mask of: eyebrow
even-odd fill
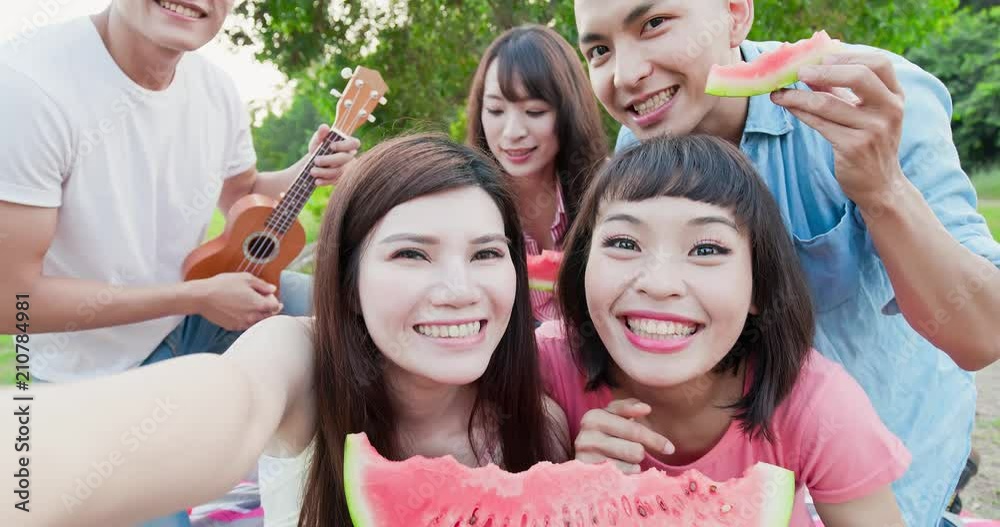
[[[721,216],[705,216],[694,218],[688,221],[688,225],[701,226],[718,223],[728,226],[739,233],[739,229],[735,222],[734,222],[728,218]]]
[[[729,227],[738,232],[740,230],[734,221],[722,216],[703,216],[694,218],[688,221],[688,225],[697,226],[701,226],[718,223]],[[625,213],[611,215],[604,219],[602,223],[606,223],[614,221],[623,221],[635,225],[641,225],[644,223],[639,218]]]
[[[604,219],[603,223],[607,223],[615,221],[622,221],[636,225],[641,225],[643,222],[636,217],[628,214],[622,213],[611,215]]]
[[[385,244],[406,241],[423,245],[437,245],[441,242],[438,238],[431,236],[419,235],[411,233],[397,233],[384,238],[378,243]],[[474,245],[480,245],[495,242],[500,242],[508,245],[511,243],[509,238],[501,234],[488,234],[475,238],[470,242]]]
[[[648,1],[633,8],[625,17],[622,23],[623,27],[627,27],[631,25],[636,21],[648,13],[654,6],[656,2]],[[580,36],[579,41],[580,44],[587,44],[607,39],[605,36],[597,33],[587,33]]]

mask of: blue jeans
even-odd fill
[[[212,323],[199,315],[189,315],[169,334],[165,338],[139,367],[185,355],[200,353],[208,353],[223,354],[240,335],[243,331],[227,331]],[[312,315],[312,276],[290,271],[284,271],[281,276],[280,300],[284,305],[282,314],[295,316]],[[158,518],[143,523],[140,527],[191,527],[187,511],[181,511],[172,515]]]

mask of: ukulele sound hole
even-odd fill
[[[243,249],[246,259],[253,263],[261,264],[269,262],[274,259],[278,252],[278,240],[273,236],[267,233],[259,232],[250,236],[245,240]]]

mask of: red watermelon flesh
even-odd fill
[[[527,265],[529,281],[529,288],[542,291],[553,291],[563,254],[561,251],[543,250],[540,255],[527,255]]]
[[[540,463],[521,473],[509,473],[493,465],[469,469],[450,456],[435,458],[414,457],[402,462],[385,461],[369,443],[366,434],[348,434],[345,446],[345,491],[354,527],[423,526],[451,527],[462,526],[502,527],[587,526],[734,527],[789,526],[794,496],[794,477],[791,471],[761,462],[747,469],[742,477],[722,482],[713,481],[694,469],[673,478],[655,468],[636,475],[626,475],[610,463],[595,465],[572,461],[560,464]]]
[[[771,92],[795,83],[798,79],[798,71],[802,66],[820,64],[825,56],[838,52],[841,48],[840,41],[829,37],[826,31],[818,31],[810,38],[790,44],[786,43],[773,50],[763,53],[752,62],[740,62],[726,66],[714,65],[710,69],[705,92],[716,96],[738,97],[751,96]]]

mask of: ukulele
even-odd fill
[[[224,232],[191,252],[183,262],[182,273],[186,281],[207,278],[226,272],[248,272],[280,288],[280,274],[301,252],[306,242],[305,230],[297,218],[316,187],[315,180],[310,174],[316,156],[332,154],[331,144],[352,135],[364,121],[374,122],[372,111],[376,106],[387,102],[383,95],[389,90],[378,72],[359,66],[353,72],[347,67],[341,73],[348,81],[343,94],[333,89],[330,93],[338,98],[335,119],[330,132],[310,158],[305,167],[279,201],[261,194],[250,194],[239,199],[228,212]]]

